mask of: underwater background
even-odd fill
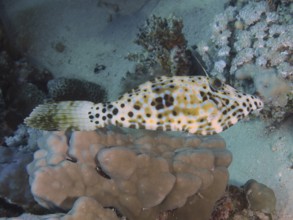
[[[288,220],[293,219],[293,15],[293,0],[287,0],[137,0],[0,0],[0,201],[0,217],[4,219],[162,219],[216,219],[273,219]],[[28,127],[22,122],[36,106],[43,103],[70,100],[85,100],[97,103],[117,100],[119,96],[145,82],[161,76],[184,76],[205,75],[205,69],[210,77],[217,78],[243,92],[260,97],[264,103],[262,111],[253,114],[218,135],[199,136],[176,132],[156,132],[110,127],[94,132],[74,132],[69,135],[63,132],[47,132]]]

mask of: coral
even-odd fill
[[[33,213],[43,212],[44,208],[43,208],[36,203],[30,191],[30,186],[28,181],[29,177],[26,171],[26,167],[33,159],[33,154],[37,147],[37,140],[41,134],[41,131],[36,130],[23,125],[20,125],[13,135],[9,137],[5,137],[5,141],[4,146],[0,146],[0,217],[17,216],[25,211]],[[5,209],[2,211],[3,207]]]
[[[195,75],[195,74],[204,75],[201,65],[199,65],[194,54],[187,47],[187,41],[182,31],[183,27],[183,20],[175,17],[174,15],[167,18],[158,17],[154,15],[146,21],[144,26],[140,27],[135,42],[144,49],[140,52],[134,53],[129,53],[126,58],[131,61],[136,61],[134,72],[128,72],[125,79],[123,78],[125,90],[133,88],[146,81],[162,75],[172,76]]]
[[[20,125],[13,135],[9,137],[5,137],[5,146],[0,146],[0,197],[12,204],[14,204],[27,210],[33,208],[36,204],[30,192],[28,181],[28,175],[26,171],[26,167],[33,159],[33,153],[37,148],[37,140],[41,133],[41,131],[36,130],[23,125]]]
[[[146,24],[138,30],[140,30],[137,36],[135,43],[143,47],[144,51],[141,53],[133,53],[128,55],[127,58],[133,61],[137,61],[145,66],[145,74],[151,74],[149,75],[157,74],[157,72],[161,72],[161,74],[166,75],[172,76],[177,75],[190,75],[192,66],[191,54],[187,49],[187,42],[182,32],[183,26],[182,20],[177,18],[173,16],[168,18],[162,18],[154,15],[149,19],[147,19]]]
[[[47,85],[48,89],[49,95],[54,101],[75,100],[85,100],[99,103],[100,102],[104,102],[106,99],[106,92],[101,86],[94,83],[76,79],[62,78],[58,78],[56,79],[50,80]]]
[[[275,217],[276,199],[273,190],[265,185],[258,182],[254,180],[248,180],[243,186],[239,187],[231,185],[228,186],[224,194],[216,203],[213,211],[210,220],[227,220],[231,219],[235,220],[252,219],[264,219],[262,220],[276,219]]]
[[[273,1],[244,1],[234,3],[231,1],[232,6],[228,6],[224,12],[215,17],[215,21],[212,25],[212,35],[208,42],[203,42],[199,43],[197,51],[201,56],[211,74],[226,81],[238,89],[251,93],[252,86],[259,96],[265,100],[266,108],[261,114],[266,118],[270,118],[271,123],[282,121],[287,116],[292,113],[290,106],[292,105],[293,77],[293,63],[292,59],[293,51],[293,28],[292,19],[288,19],[290,17],[290,7],[293,3],[282,1],[277,3]],[[250,72],[248,77],[244,76],[248,65],[250,65]],[[274,117],[268,117],[268,112],[274,112]],[[267,89],[264,86],[265,82],[271,81]],[[278,99],[282,96],[282,100]]]
[[[177,136],[151,132],[144,132],[140,134],[126,135],[121,132],[104,131],[96,132],[73,132],[68,140],[62,132],[51,133],[47,132],[38,142],[40,149],[34,154],[34,161],[27,168],[30,178],[31,189],[34,197],[38,203],[49,209],[56,208],[68,211],[77,205],[80,198],[95,199],[97,206],[101,206],[101,213],[108,212],[107,207],[111,207],[128,219],[157,219],[161,216],[169,216],[165,219],[194,219],[195,214],[200,219],[208,219],[214,204],[224,191],[228,180],[228,172],[227,168],[231,161],[231,154],[225,148],[225,141],[218,136],[201,137],[193,136]],[[96,212],[88,210],[87,215]]]
[[[12,204],[15,204],[25,209],[30,209],[36,204],[30,191],[30,187],[28,183],[28,175],[26,171],[26,165],[32,161],[33,157],[33,153],[28,152],[24,152],[16,148],[9,148],[0,146],[0,197],[5,200]]]
[[[15,220],[52,220],[50,219],[59,220],[78,220],[82,219],[91,220],[119,220],[120,218],[116,216],[115,210],[103,208],[101,204],[96,201],[95,199],[88,197],[81,197],[77,199],[72,208],[67,214],[62,213],[52,214],[40,216],[41,215],[23,214],[16,218],[12,218]]]
[[[245,194],[242,188],[237,187],[233,185],[229,185],[226,189],[225,193],[224,194],[216,203],[213,210],[210,220],[224,220],[231,219],[231,218],[235,213],[240,212],[244,209],[246,209],[248,205],[246,199]]]
[[[272,189],[271,189],[265,185],[258,182],[254,180],[250,180],[245,183],[244,187],[244,191],[245,191],[248,203],[250,209],[254,211],[260,211],[269,214],[271,214],[275,212],[276,204],[276,198],[274,193]]]

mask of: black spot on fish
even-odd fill
[[[118,113],[118,109],[116,108],[114,108],[112,112],[114,114],[112,115],[117,115]]]
[[[225,105],[229,105],[230,102],[229,99],[224,99]]]
[[[128,112],[128,116],[131,117],[133,117],[133,112]]]
[[[158,103],[162,103],[163,100],[162,97],[158,97],[154,100]]]
[[[163,104],[160,104],[156,105],[156,110],[159,110],[164,108]]]
[[[134,105],[134,109],[139,110],[140,110],[140,106],[138,105]]]
[[[211,97],[210,98],[217,106],[219,103],[215,98]]]

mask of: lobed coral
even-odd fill
[[[158,219],[164,216],[164,219],[194,219],[195,214],[200,219],[207,219],[211,213],[215,202],[224,192],[228,179],[228,167],[231,161],[231,153],[225,149],[225,141],[218,136],[203,137],[191,136],[176,136],[151,132],[140,135],[126,135],[121,132],[105,131],[97,132],[74,132],[68,141],[64,133],[46,133],[39,142],[40,150],[35,152],[34,160],[27,168],[29,174],[32,193],[37,202],[48,209],[56,209],[74,212],[79,212],[76,209],[83,200],[95,200],[95,206],[100,207],[101,213],[109,212],[109,208],[114,209],[118,217],[112,219],[120,219],[123,215],[129,219]],[[96,212],[92,210],[86,214],[91,215]]]
[[[288,3],[280,2],[274,12],[269,8],[268,1],[247,1],[231,2],[231,5],[226,8],[224,12],[216,16],[215,21],[212,25],[212,35],[209,42],[201,42],[198,46],[198,51],[212,75],[227,81],[235,87],[240,88],[249,93],[255,92],[264,99],[266,106],[262,114],[265,118],[270,118],[271,122],[277,122],[282,121],[287,115],[292,114],[293,98],[293,63],[292,59],[293,51],[293,26],[290,14],[290,4],[292,8],[293,3]],[[265,88],[265,81],[270,81],[269,90]],[[281,95],[283,102],[278,102]]]

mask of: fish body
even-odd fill
[[[121,98],[116,101],[96,104],[88,101],[67,101],[56,103],[43,104],[35,108],[29,117],[25,119],[25,123],[29,126],[44,130],[93,130],[104,127],[110,124],[123,127],[139,129],[171,131],[182,131],[200,135],[208,135],[219,133],[233,125],[253,111],[258,109],[262,109],[263,103],[260,99],[254,96],[242,93],[216,79],[203,76],[177,76],[169,77],[163,76],[147,82],[125,94]]]

